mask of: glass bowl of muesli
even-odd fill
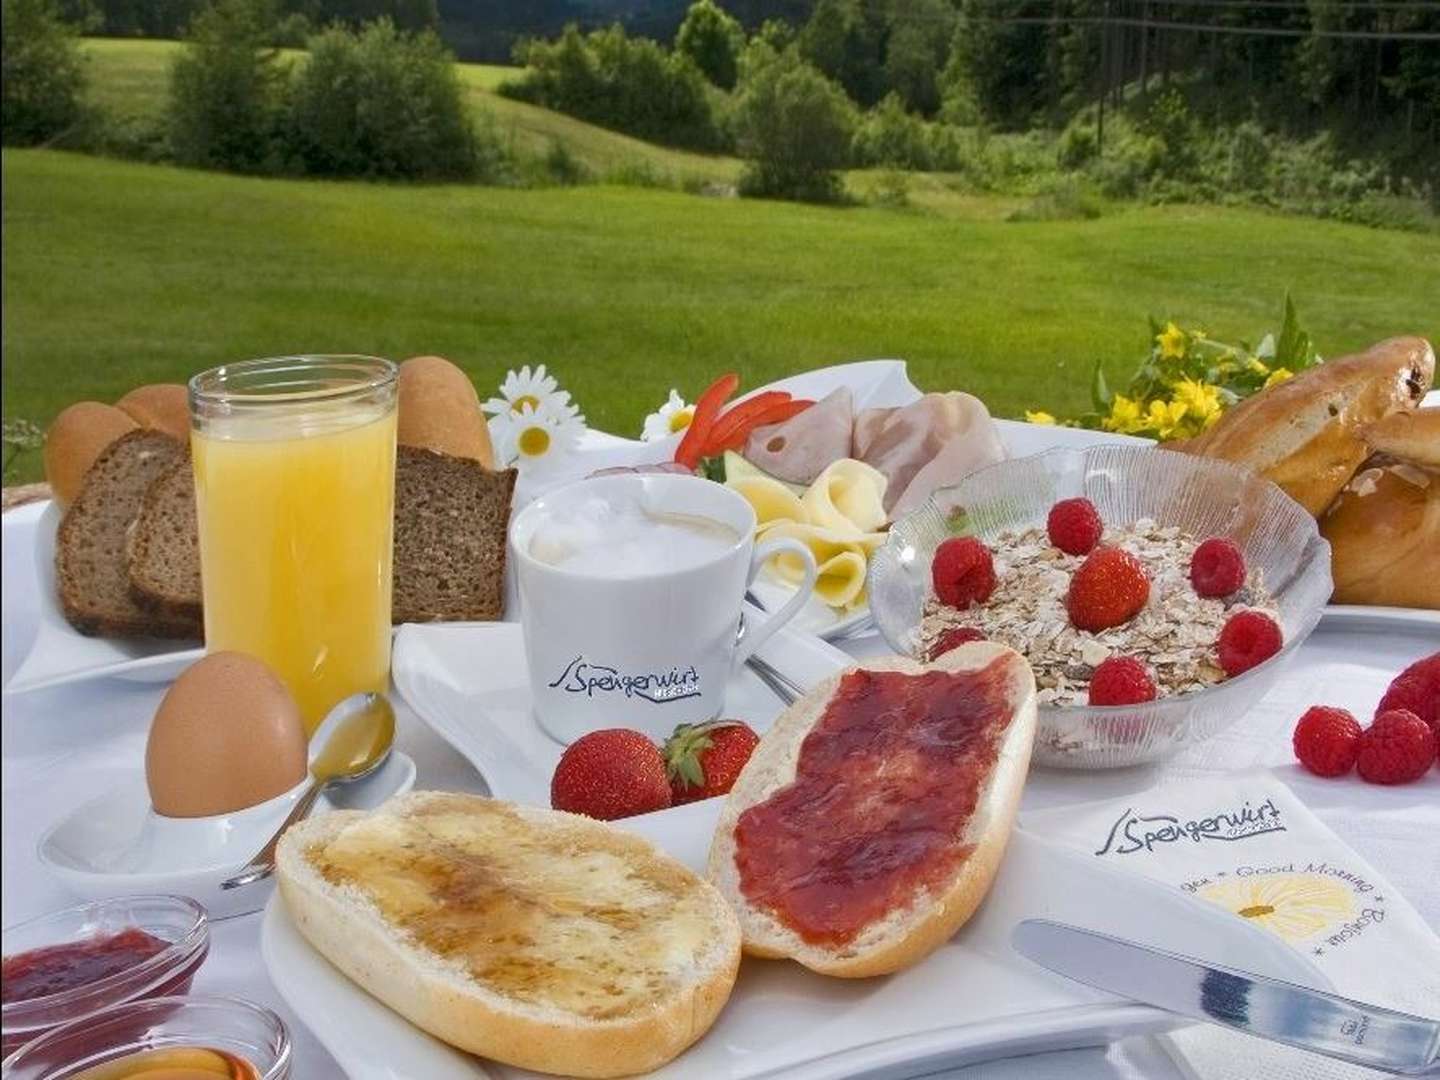
[[[1033,759],[1043,765],[1074,768],[1120,767],[1161,760],[1209,738],[1239,718],[1268,692],[1286,662],[1315,626],[1332,590],[1329,548],[1308,512],[1267,479],[1227,462],[1147,447],[1103,443],[1083,449],[1064,448],[992,465],[933,495],[925,506],[896,522],[869,566],[869,604],[884,637],[899,654],[931,657],[968,635],[1003,642],[1025,655],[1036,675],[1040,713]],[[1139,562],[1149,593],[1133,615],[1103,629],[1083,629],[1072,622],[1072,581],[1099,548],[1121,548]],[[946,604],[937,594],[931,566],[938,547],[956,536],[974,537],[988,549],[994,576],[983,595]],[[1203,595],[1190,573],[1196,547],[1216,536],[1234,543],[1243,559],[1242,583],[1224,595]],[[1150,675],[1153,699],[1118,705],[1090,703],[1092,676],[1102,662],[1131,657]],[[1070,555],[1052,542],[1046,521],[1058,501],[1084,498],[1097,510],[1103,532],[1092,550]],[[1222,658],[1219,641],[1228,621],[1244,611],[1259,612],[1278,626],[1281,638],[1242,671],[1233,648]]]

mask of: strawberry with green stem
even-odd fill
[[[760,739],[749,726],[737,720],[717,720],[694,725],[684,724],[678,726],[662,748],[673,804],[679,805],[729,793]]]

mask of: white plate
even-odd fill
[[[153,813],[144,776],[137,774],[107,793],[84,804],[45,831],[36,846],[38,861],[60,884],[85,900],[111,896],[168,893],[190,896],[204,904],[213,919],[259,911],[273,892],[273,879],[234,890],[222,890],[219,884],[247,863],[273,833],[307,785],[303,784],[265,803],[234,814],[192,819],[163,818]],[[331,787],[312,813],[339,808],[368,810],[413,787],[417,769],[412,759],[397,750],[375,774],[354,784]]]
[[[518,623],[406,624],[397,632],[392,658],[392,675],[397,689],[416,714],[474,765],[496,797],[548,806],[550,777],[564,747],[544,733],[532,718],[522,631]],[[830,645],[784,627],[759,651],[764,658],[799,684],[805,687],[853,663],[851,657]],[[746,667],[733,676],[727,690],[726,715],[745,720],[759,732],[765,731],[784,706],[777,696]]]
[[[830,980],[788,962],[745,959],[731,1000],[708,1035],[655,1076],[671,1078],[747,1078],[784,1076],[789,1080],[912,1076],[999,1057],[1105,1043],[1126,1035],[1161,1030],[1180,1022],[1171,1014],[1114,998],[1038,968],[1014,954],[1008,943],[1011,930],[1024,917],[1052,917],[1314,987],[1330,988],[1324,976],[1285,944],[1216,907],[1017,830],[991,893],[979,912],[954,939],[920,964],[896,976],[870,980]],[[534,1076],[457,1052],[417,1029],[350,982],[303,941],[277,895],[267,909],[261,932],[262,956],[281,995],[354,1080],[396,1080],[402,1076],[444,1080]],[[650,839],[697,870],[702,869],[721,801],[710,800],[626,821],[624,826]]]
[[[7,513],[4,528],[6,545],[30,531],[29,545],[33,553],[33,576],[27,584],[34,588],[34,621],[6,631],[29,638],[29,647],[5,683],[5,694],[16,694],[104,676],[116,676],[143,682],[167,682],[204,652],[192,642],[163,639],[125,639],[81,635],[66,621],[58,599],[55,575],[55,538],[62,512],[54,502],[47,502],[29,530],[24,529],[24,518],[11,522]],[[7,573],[6,591],[13,586]]]

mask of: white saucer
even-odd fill
[[[995,883],[977,915],[949,942],[911,970],[886,978],[850,981],[823,977],[788,962],[745,959],[731,1000],[711,1032],[654,1077],[806,1080],[914,1076],[1000,1057],[1090,1045],[1186,1023],[1173,1014],[1113,997],[1041,969],[1015,954],[1008,943],[1011,930],[1021,918],[1050,917],[1324,990],[1331,988],[1325,977],[1289,945],[1214,905],[1017,830]],[[262,923],[261,952],[275,987],[353,1080],[533,1078],[537,1075],[460,1053],[416,1028],[363,991],[315,952],[296,930],[280,897],[273,899]],[[721,800],[714,799],[620,822],[702,873]]]
[[[564,748],[541,729],[531,713],[527,665],[519,623],[452,623],[448,624],[407,624],[398,630],[392,655],[392,674],[396,688],[419,717],[477,768],[494,796],[548,807],[550,778]],[[801,686],[808,686],[855,663],[852,658],[834,647],[786,626],[767,642],[759,654]],[[727,687],[725,716],[744,720],[763,734],[785,705],[748,667],[734,673]]]
[[[245,864],[269,838],[304,791],[305,783],[260,805],[232,814],[190,819],[165,818],[153,812],[144,776],[138,775],[85,804],[46,830],[36,846],[40,864],[61,884],[82,898],[95,899],[119,895],[166,893],[190,896],[205,905],[212,919],[250,913],[263,907],[274,888],[271,880],[226,892],[219,884]],[[407,755],[396,751],[374,775],[350,785],[332,787],[312,812],[318,814],[333,809],[369,809],[413,787],[417,767]]]

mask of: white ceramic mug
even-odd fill
[[[802,608],[813,589],[817,569],[810,549],[793,538],[754,544],[755,513],[745,498],[717,483],[687,474],[629,474],[591,477],[548,492],[517,513],[510,528],[510,550],[516,569],[533,707],[541,727],[564,744],[594,730],[617,727],[634,728],[660,740],[677,726],[721,716],[727,683],[732,671]],[[685,515],[720,523],[733,532],[735,539],[707,561],[677,569],[640,570],[627,576],[598,575],[539,560],[530,550],[537,528],[553,520],[557,510],[597,496],[609,503],[635,502],[647,514]],[[795,595],[764,621],[748,621],[743,640],[736,645],[743,595],[765,561],[782,552],[794,553],[805,565],[805,578]]]

